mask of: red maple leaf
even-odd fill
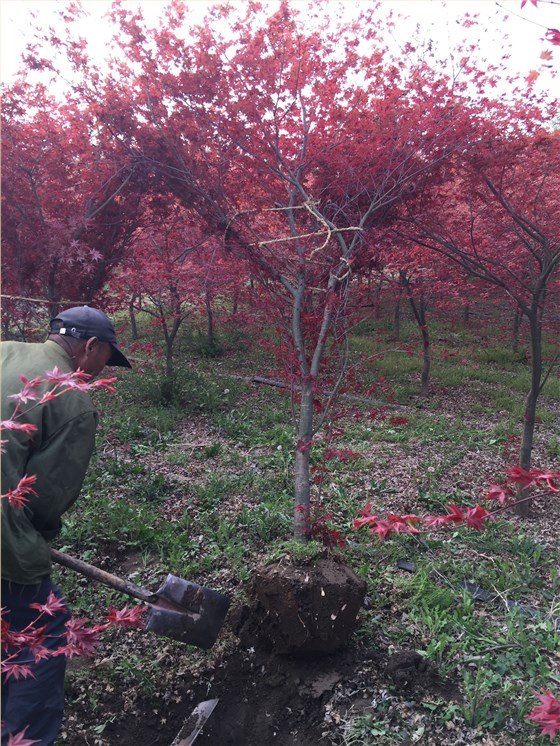
[[[405,425],[409,423],[408,419],[404,417],[391,417],[389,420],[389,424],[393,426],[398,426]]]
[[[379,539],[385,540],[395,529],[393,524],[387,521],[381,520],[377,520],[374,525],[373,524],[369,530],[371,533],[375,533],[381,538]]]
[[[45,377],[48,381],[60,384],[64,384],[77,381],[81,383],[85,382],[90,376],[81,371],[82,370],[65,372],[56,366],[51,370],[45,372]]]
[[[112,608],[108,609],[107,620],[110,625],[132,628],[144,628],[144,621],[140,618],[146,611],[145,607],[138,606],[129,608],[126,606],[119,610]]]
[[[377,520],[377,516],[371,516],[367,517],[359,518],[353,520],[352,524],[354,529],[358,529],[365,525],[374,524]]]
[[[449,507],[449,511],[447,515],[437,516],[426,516],[423,520],[425,524],[428,528],[438,528],[449,523],[461,523],[465,520],[465,516],[459,507],[452,503]]]
[[[520,485],[523,489],[534,486],[545,486],[549,491],[554,492],[560,491],[560,472],[545,471],[536,469],[528,471],[519,466],[515,466],[508,470],[507,474],[510,480]]]
[[[446,518],[450,521],[457,523],[461,523],[464,521],[465,517],[463,513],[459,507],[452,503],[449,506],[449,512]]]
[[[27,435],[31,436],[37,430],[36,426],[30,423],[22,423],[17,421],[11,420],[5,420],[0,422],[0,430],[16,430],[23,431]]]
[[[22,477],[15,489],[6,491],[8,492],[1,496],[7,500],[10,506],[15,508],[24,507],[28,500],[27,496],[32,495],[37,496],[37,493],[32,489],[31,485],[34,484],[37,478],[36,475]]]
[[[529,0],[533,6],[536,7],[537,7],[538,0]],[[521,10],[525,6],[528,1],[528,0],[522,0],[521,5]]]
[[[65,637],[66,635],[67,645],[60,648],[56,651],[57,655],[63,654],[69,657],[80,655],[91,657],[95,655],[97,644],[99,643],[98,636],[99,631],[104,628],[98,626],[91,628],[85,627],[87,621],[83,619],[70,619],[66,624]]]
[[[545,35],[547,41],[554,45],[560,45],[560,31],[557,29],[548,29]]]
[[[306,441],[302,439],[299,439],[296,444],[296,449],[298,452],[305,453],[310,449],[312,444],[312,440]]]
[[[467,510],[465,514],[465,522],[468,526],[477,530],[481,530],[485,527],[485,522],[489,514],[483,507],[478,505]]]
[[[19,664],[9,661],[2,661],[2,673],[6,680],[12,678],[16,680],[26,678],[34,678],[32,671],[31,666],[27,664],[25,665]]]
[[[97,379],[90,384],[91,388],[102,388],[110,393],[115,394],[117,390],[111,385],[116,381],[116,377],[107,378]]]
[[[511,491],[508,489],[496,484],[492,484],[490,488],[486,494],[486,498],[490,500],[497,500],[501,505],[505,505],[508,503],[511,496]]]
[[[443,526],[451,522],[451,518],[449,515],[441,516],[427,516],[424,518],[424,522],[427,528],[438,528]]]
[[[378,521],[378,516],[367,512],[365,508],[362,512],[362,517],[353,520],[353,528],[358,529],[365,525],[369,525],[374,524]]]
[[[540,694],[535,692],[535,696],[540,700],[541,705],[535,707],[526,718],[542,726],[541,736],[548,735],[552,742],[557,732],[560,732],[560,702],[549,690],[543,690]]]
[[[9,396],[6,398],[15,400],[19,403],[25,404],[29,401],[35,401],[38,397],[36,390],[42,383],[42,379],[38,377],[28,380],[24,374],[20,374],[20,379],[23,385],[23,389],[17,393]]]
[[[60,611],[66,611],[67,608],[63,601],[52,592],[49,595],[45,604],[35,603],[29,604],[30,608],[37,609],[40,613],[44,613],[49,616],[53,616]]]
[[[335,459],[339,460],[344,463],[348,463],[349,460],[357,458],[360,455],[350,449],[342,449],[326,448],[323,456],[325,461],[329,461]]]
[[[507,474],[510,480],[518,484],[523,488],[526,488],[530,486],[536,486],[536,482],[533,475],[529,472],[519,466],[515,466],[508,470]]]
[[[402,515],[402,516],[389,513],[386,518],[392,523],[393,530],[399,533],[420,533],[413,525],[421,520],[419,516],[412,514]]]
[[[544,483],[550,492],[560,492],[560,472],[542,471],[534,470],[531,472],[539,484]]]
[[[32,744],[40,743],[40,741],[36,739],[29,739],[24,736],[29,726],[26,726],[23,730],[14,735],[10,734],[8,737],[8,741],[7,746],[32,746]]]

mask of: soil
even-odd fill
[[[278,655],[255,649],[239,650],[213,671],[211,685],[206,682],[193,686],[189,704],[168,706],[165,725],[159,712],[153,712],[153,700],[139,701],[139,717],[128,720],[126,729],[108,724],[104,730],[102,742],[130,746],[172,745],[179,735],[184,739],[196,721],[189,715],[198,703],[216,698],[219,702],[197,738],[197,744],[209,746],[260,746],[266,744],[281,746],[311,746],[322,743],[328,731],[324,713],[330,710],[333,724],[350,714],[355,715],[375,710],[370,686],[377,679],[401,692],[412,696],[452,700],[459,695],[455,685],[441,681],[436,670],[414,651],[406,650],[387,656],[350,646],[338,653],[314,659]],[[81,737],[63,740],[73,746],[85,743]],[[179,741],[173,746],[185,746]]]
[[[108,636],[95,660],[70,660],[70,669],[82,669],[67,676],[68,704],[65,722],[56,746],[185,746],[177,736],[185,737],[184,726],[197,704],[216,697],[219,702],[196,740],[196,746],[264,746],[269,743],[284,746],[343,746],[345,725],[358,715],[386,713],[404,746],[419,742],[424,746],[512,746],[520,741],[504,733],[488,735],[469,727],[462,716],[452,714],[454,706],[463,702],[459,681],[441,678],[440,672],[413,649],[399,649],[383,634],[383,619],[406,626],[401,606],[390,599],[376,618],[375,637],[351,635],[369,601],[358,578],[340,566],[319,561],[315,570],[291,563],[258,568],[248,588],[241,592],[245,606],[232,606],[216,645],[207,652],[137,631],[116,631],[114,639]],[[427,478],[425,464],[415,450],[372,442],[365,455],[372,465],[367,480],[386,480],[384,510],[400,513],[415,510],[414,499]],[[450,461],[440,479],[441,491],[463,488],[476,500],[491,476],[502,472],[510,457],[477,452]],[[163,507],[167,521],[177,520],[187,508],[196,517],[197,499],[188,485],[205,479],[212,462],[191,460],[184,471],[174,465],[172,477],[179,487],[176,496]],[[523,522],[523,530],[547,551],[556,551],[560,503],[554,501],[536,506],[531,520]],[[119,545],[100,549],[95,564],[125,576],[141,568],[140,558]],[[185,423],[181,439],[193,449],[222,441],[225,449],[231,445],[200,418]],[[466,421],[477,417],[471,415],[472,401],[440,397],[441,411],[452,420],[460,413]],[[212,578],[219,589],[235,596],[243,585],[225,566]],[[148,469],[168,476],[166,462],[156,455],[142,459]],[[546,433],[540,434],[534,467],[545,467],[538,454],[546,453]],[[223,506],[224,514],[246,503],[235,495]],[[355,488],[362,496],[368,496],[368,484],[357,474]],[[431,718],[432,711],[450,711],[447,721]],[[444,455],[433,452],[431,456],[434,470]],[[472,562],[489,559],[472,549]],[[391,732],[379,738],[379,744],[390,744]],[[88,667],[101,667],[89,680]],[[394,573],[411,571],[395,566]],[[375,733],[368,742],[378,742]],[[348,613],[338,615],[344,605]]]
[[[132,746],[140,743],[144,746],[187,746],[185,740],[199,721],[193,713],[197,704],[216,698],[218,703],[197,737],[197,743],[213,746],[259,746],[270,743],[280,746],[310,746],[321,743],[329,731],[329,718],[334,726],[347,716],[373,711],[374,681],[381,690],[391,686],[397,694],[451,700],[460,696],[456,685],[441,679],[436,668],[413,650],[402,650],[386,655],[351,642],[359,611],[365,600],[366,584],[344,565],[332,558],[320,558],[313,563],[280,564],[258,569],[248,590],[249,604],[230,612],[225,625],[238,639],[237,649],[201,675],[198,671],[182,685],[187,695],[184,702],[167,702],[165,718],[151,700],[139,700],[135,706],[136,718],[128,720],[126,731],[110,722],[103,729],[103,738],[96,742]],[[72,746],[85,743],[81,737],[67,735],[63,742]]]
[[[334,653],[346,644],[355,628],[358,613],[363,604],[367,586],[351,569],[333,559],[323,558],[310,563],[295,565],[279,564],[258,569],[248,590],[249,604],[241,610],[239,622],[235,630],[245,647],[263,647],[276,653],[302,657],[313,657]]]

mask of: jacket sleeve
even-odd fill
[[[83,411],[71,418],[48,436],[39,449],[33,451],[28,461],[26,471],[28,475],[38,475],[34,487],[37,496],[32,496],[24,509],[32,525],[46,540],[50,540],[59,532],[61,525],[61,517],[76,500],[81,489],[94,447],[97,418],[95,411]]]

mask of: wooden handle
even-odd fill
[[[134,597],[146,603],[155,603],[158,599],[157,595],[137,586],[131,582],[118,577],[76,558],[70,556],[55,549],[51,548],[51,555],[54,562],[100,582],[122,592],[127,595]]]

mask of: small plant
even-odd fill
[[[194,458],[201,460],[213,458],[217,456],[221,453],[222,448],[222,444],[220,442],[216,442],[205,447],[199,451],[194,453]]]
[[[190,346],[193,351],[202,357],[211,359],[219,357],[223,354],[223,346],[220,340],[215,338],[209,339],[207,335],[202,333],[200,330],[197,330],[195,335],[192,336],[190,342]]]
[[[552,459],[556,459],[560,458],[560,439],[555,436],[551,436],[548,441],[547,446],[547,453],[548,457]]]
[[[481,727],[497,728],[503,725],[508,714],[507,709],[498,705],[493,694],[502,682],[502,677],[498,674],[487,671],[480,664],[463,672],[463,689],[465,696],[465,702],[463,713],[465,720],[469,726],[474,728]]]
[[[274,510],[270,508],[266,505],[262,504],[253,508],[243,507],[240,511],[237,517],[237,525],[246,529],[250,537],[259,539],[264,542],[269,543],[285,536],[290,533],[292,516],[278,509]]]
[[[232,481],[230,477],[212,473],[209,477],[205,485],[196,485],[195,491],[201,504],[202,508],[206,510],[215,508],[226,498],[232,488]]]
[[[478,351],[477,356],[479,361],[483,363],[496,365],[501,370],[505,368],[514,367],[520,363],[526,364],[525,353],[514,352],[511,348],[498,346],[491,348],[483,348]]]
[[[188,465],[191,459],[190,455],[183,450],[175,450],[168,453],[167,458],[167,462],[171,465],[184,467]]]
[[[311,540],[305,544],[294,539],[291,539],[281,542],[271,547],[269,554],[269,562],[288,561],[296,563],[307,563],[325,555],[326,551],[324,545],[320,542]]]
[[[99,736],[104,732],[108,725],[112,724],[117,717],[113,716],[108,718],[104,721],[93,727],[94,733]]]
[[[354,717],[345,725],[343,740],[343,746],[378,746],[398,743],[403,739],[395,733],[393,728],[384,720],[377,719],[374,714],[366,714]]]

